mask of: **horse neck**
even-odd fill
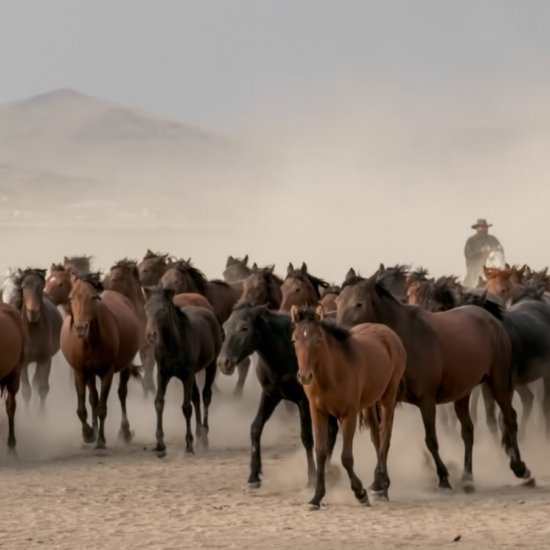
[[[319,350],[315,374],[318,384],[321,389],[339,387],[339,381],[345,376],[345,371],[350,361],[345,359],[345,353],[343,348],[344,344],[325,330],[323,332],[323,340]]]
[[[182,348],[186,348],[184,340],[191,337],[190,330],[188,330],[190,323],[189,319],[185,313],[181,312],[178,313],[176,306],[173,306],[169,320],[159,326],[159,330],[162,336],[162,342],[164,347],[172,351],[177,351]]]
[[[258,333],[257,344],[257,351],[266,361],[270,366],[281,367],[285,364],[285,359],[288,355],[293,353],[291,342],[291,332],[290,319],[283,315],[270,311],[266,311],[256,322],[256,329]]]
[[[374,314],[373,322],[385,324],[389,326],[397,324],[402,314],[407,306],[399,304],[396,300],[378,294],[374,288],[373,292],[374,298],[371,303],[373,308]]]

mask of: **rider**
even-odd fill
[[[487,223],[486,219],[478,219],[476,223],[470,227],[476,230],[476,234],[468,238],[465,246],[464,253],[466,260],[467,273],[464,283],[466,287],[476,287],[483,272],[483,267],[489,255],[493,251],[497,251],[503,254],[504,253],[502,245],[494,235],[489,235],[488,230],[492,225]]]

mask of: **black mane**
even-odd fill
[[[194,284],[196,288],[198,293],[203,294],[205,293],[207,289],[208,281],[204,273],[197,268],[191,264],[190,260],[184,260],[180,259],[173,262],[169,267],[177,269],[180,273],[189,275]]]
[[[319,288],[327,289],[329,287],[329,283],[321,279],[299,269],[295,269],[287,274],[287,279],[292,278],[298,279],[305,282],[309,281],[313,287],[318,298],[320,298],[320,293]]]

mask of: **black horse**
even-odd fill
[[[222,341],[222,329],[214,313],[207,308],[190,306],[181,309],[173,304],[174,291],[170,289],[155,288],[151,293],[146,303],[147,324],[146,335],[148,339],[154,346],[157,369],[157,391],[155,402],[157,416],[156,445],[155,449],[159,457],[166,456],[162,420],[166,390],[170,379],[174,376],[182,381],[184,388],[184,400],[182,409],[186,422],[186,453],[193,453],[193,437],[191,429],[192,402],[195,410],[196,420],[196,436],[207,447],[208,419],[208,410],[211,400],[213,383],[216,372],[216,358],[220,350]],[[204,410],[204,419],[201,423],[200,395],[194,375],[205,368],[205,383],[202,394]]]
[[[267,305],[256,305],[248,303],[240,303],[223,326],[226,337],[217,361],[220,371],[227,375],[231,375],[237,364],[245,357],[256,351],[259,356],[257,375],[262,388],[261,401],[255,418],[251,426],[251,469],[248,481],[250,486],[256,488],[261,485],[260,475],[262,471],[260,441],[264,426],[281,400],[289,400],[299,407],[301,428],[301,439],[306,451],[308,467],[308,486],[314,486],[316,478],[316,470],[313,455],[313,437],[309,403],[302,387],[297,380],[298,367],[294,347],[291,340],[293,326],[289,315],[269,310]],[[329,440],[329,459],[334,447],[338,429],[336,419],[331,417]]]

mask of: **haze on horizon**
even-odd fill
[[[436,271],[463,273],[462,246],[476,217],[488,217],[512,262],[549,263],[536,240],[547,232],[550,114],[547,99],[550,86],[550,8],[544,0],[521,5],[512,1],[444,3],[433,0],[374,2],[284,1],[273,3],[237,0],[232,3],[188,1],[89,3],[60,0],[43,3],[7,0],[0,6],[0,105],[60,88],[70,88],[135,110],[144,111],[238,140],[251,149],[248,157],[238,157],[242,164],[205,179],[235,189],[230,218],[247,220],[241,231],[196,235],[191,248],[198,264],[218,273],[222,258],[211,259],[208,254],[248,253],[261,263],[276,262],[280,273],[289,261],[307,260],[320,274],[339,280],[351,264],[368,271],[381,261],[422,263]],[[224,212],[211,214],[204,200],[198,212],[224,228]],[[160,242],[150,243],[162,249],[178,245],[173,235]],[[147,245],[146,240],[127,244],[134,255]],[[129,162],[127,180],[140,171]],[[208,154],[196,156],[211,170]],[[255,192],[242,191],[255,181]],[[173,253],[186,255],[187,245]],[[28,166],[24,169],[43,170],[43,166]]]

